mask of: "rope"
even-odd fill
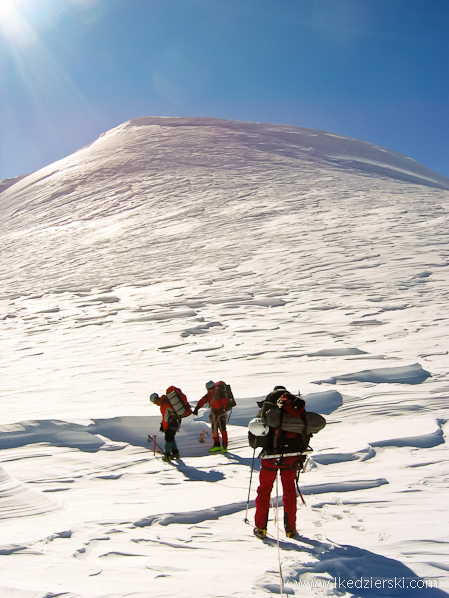
[[[278,486],[279,471],[276,472],[276,497],[275,520],[275,524],[277,532],[277,538],[278,560],[280,588],[280,592],[281,598],[283,598],[283,584],[282,571],[280,550],[279,529],[279,519],[278,515],[279,507],[279,497]]]
[[[298,469],[296,476],[296,487],[298,495],[301,499],[304,506],[307,506],[303,496],[300,490],[299,485],[299,480],[300,470]],[[304,471],[303,469],[302,471]]]
[[[220,420],[224,415],[225,422],[225,426],[226,426],[229,420],[230,415],[228,416],[227,412],[223,412],[223,413],[217,415],[215,411],[211,407],[210,410],[210,422],[212,431],[213,433],[214,429],[218,432],[222,432],[222,428],[220,424]]]

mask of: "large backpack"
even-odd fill
[[[230,385],[222,381],[220,381],[215,383],[215,398],[219,400],[226,399],[226,403],[225,412],[230,411],[236,406],[236,402],[233,395]]]
[[[167,398],[177,417],[181,419],[190,415],[192,411],[186,397],[179,388],[172,386],[167,389],[166,394]]]
[[[326,423],[325,419],[319,414],[305,411],[305,401],[299,396],[286,392],[271,393],[262,404],[258,415],[269,428],[269,433],[264,436],[256,436],[249,431],[248,436],[249,443],[252,448],[262,448],[268,453],[281,453],[286,455],[307,450],[311,436],[323,428]]]

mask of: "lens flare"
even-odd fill
[[[22,14],[23,2],[20,0],[1,0],[0,5],[0,30],[11,45],[16,46],[24,47],[34,43],[37,39],[37,35]]]

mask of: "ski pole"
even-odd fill
[[[244,522],[249,524],[248,515],[248,511],[249,505],[250,495],[252,480],[254,464],[255,455],[255,451],[256,449],[254,448],[253,452],[251,468],[250,479],[249,486],[247,503],[246,508],[246,515],[244,521]]]
[[[156,440],[156,435],[153,436],[149,435],[148,436],[148,441],[149,443],[153,442],[153,446],[154,456],[156,452],[156,449],[157,447],[162,454],[164,452],[162,448],[159,445]]]

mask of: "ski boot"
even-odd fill
[[[253,532],[256,537],[260,539],[264,539],[266,537],[267,533],[267,532],[266,528],[262,528],[254,527]]]
[[[286,527],[285,532],[287,537],[289,538],[293,538],[297,537],[297,530],[288,530]]]
[[[219,442],[218,443],[216,442],[209,450],[210,453],[214,453],[221,452],[222,448]]]

